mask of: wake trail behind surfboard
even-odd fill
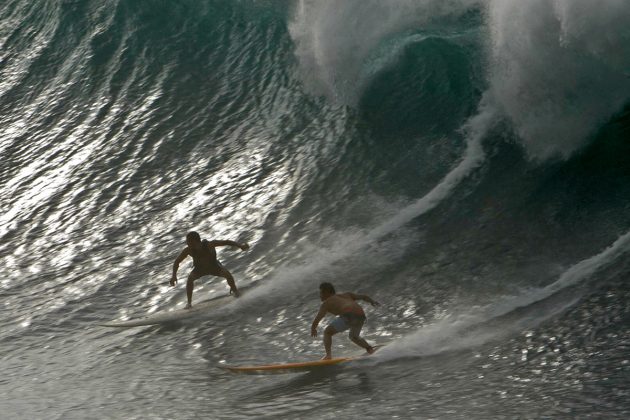
[[[242,297],[248,290],[241,289],[239,298],[232,295],[226,295],[200,302],[194,305],[189,309],[179,309],[166,311],[162,311],[149,315],[137,318],[127,320],[113,321],[99,324],[100,326],[120,328],[125,328],[174,323],[201,316],[207,315],[215,310],[226,306],[232,304]]]

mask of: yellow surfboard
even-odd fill
[[[334,359],[311,361],[279,364],[244,366],[219,366],[221,367],[235,373],[261,374],[286,373],[312,370],[314,368],[337,365],[354,359],[352,358],[332,358]]]
[[[345,357],[311,361],[262,365],[238,366],[228,366],[220,365],[218,366],[234,373],[253,374],[273,374],[290,373],[310,371],[325,367],[329,367],[345,363],[351,361],[365,358],[370,356],[369,354],[365,353],[361,355],[352,357]],[[384,346],[374,346],[375,350]]]

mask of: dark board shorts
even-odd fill
[[[220,262],[217,261],[216,264],[210,264],[206,266],[198,267],[194,267],[191,274],[194,273],[199,277],[203,276],[208,275],[220,276],[224,269]]]

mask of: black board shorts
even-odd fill
[[[199,277],[203,276],[208,275],[220,276],[225,268],[217,260],[216,264],[210,264],[206,266],[198,267],[195,266],[191,272],[191,274],[195,274],[199,276]]]

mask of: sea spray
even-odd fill
[[[427,356],[438,354],[443,352],[461,350],[474,347],[527,328],[533,328],[549,318],[554,317],[575,305],[583,293],[566,293],[566,297],[561,296],[549,305],[537,305],[556,294],[560,295],[571,287],[592,281],[595,273],[610,265],[630,251],[630,232],[627,232],[603,251],[572,266],[559,276],[556,281],[542,288],[524,290],[521,295],[502,298],[487,306],[448,315],[432,324],[425,326],[410,334],[396,340],[378,352],[374,359],[377,363],[401,358]],[[515,313],[515,317],[509,318],[510,313]]]
[[[376,0],[352,0],[340,2],[326,2],[307,0],[302,0],[296,3],[289,30],[296,45],[296,52],[305,86],[315,95],[325,95],[328,99],[339,103],[351,105],[355,104],[366,80],[362,76],[366,59],[379,45],[390,37],[441,19],[457,17],[479,6],[481,0],[423,0],[419,1],[399,0],[385,2]]]
[[[630,8],[625,0],[606,0],[599,2],[584,0],[534,0],[530,1],[510,0],[495,0],[489,3],[488,24],[491,63],[489,77],[492,92],[498,106],[512,122],[528,155],[533,159],[542,160],[554,157],[566,158],[584,146],[599,127],[619,111],[630,98],[630,80],[623,74],[630,66]]]

